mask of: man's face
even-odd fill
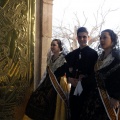
[[[85,32],[79,32],[77,37],[79,45],[81,46],[79,47],[85,47],[87,45],[88,37],[89,37],[87,33]]]

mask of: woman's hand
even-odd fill
[[[115,109],[119,107],[120,107],[120,102],[117,100],[113,98],[110,98],[110,106]]]
[[[73,78],[69,77],[68,80],[72,85],[72,86],[76,87],[78,82],[78,79]]]

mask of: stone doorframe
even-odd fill
[[[46,61],[48,49],[50,48],[50,46],[52,35],[52,12],[53,0],[36,0],[36,29],[35,34],[36,32],[35,39],[35,47],[34,52],[35,52],[34,56],[35,54],[34,61],[34,88],[35,90],[38,85],[40,81],[41,77],[45,70],[46,66]]]

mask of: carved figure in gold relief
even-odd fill
[[[30,65],[31,63],[29,53],[30,52],[29,47],[29,41],[28,20],[28,1],[26,0],[0,0],[0,107],[3,109],[0,109],[0,120],[6,119],[13,120],[14,118],[14,107],[20,104],[21,104],[25,94],[26,89],[30,84]]]

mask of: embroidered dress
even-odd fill
[[[44,78],[40,84],[40,85],[32,94],[28,102],[26,109],[26,115],[35,120],[54,120],[55,114],[56,105],[57,93],[54,88],[50,80],[48,73],[46,71],[46,76],[45,74]],[[65,75],[66,69],[66,62],[63,54],[59,54],[61,55],[53,62],[51,58],[47,60],[47,65],[49,65],[49,67],[50,67],[52,71],[55,75],[59,83],[60,83],[60,81],[61,77]]]
[[[80,120],[110,120],[106,112],[100,97],[97,87],[98,86],[97,84],[96,89],[95,89],[88,94],[87,95],[85,100],[81,100],[80,98],[80,102],[83,103],[82,106],[80,114]],[[114,98],[118,100],[120,100],[120,67],[117,68],[117,69],[104,79],[106,89],[110,97]],[[115,51],[112,52],[112,53],[107,56],[104,60],[101,60],[101,56],[99,57],[97,62],[95,66],[96,73],[97,72],[98,72],[102,74],[106,75],[107,72],[111,70],[115,66],[120,63],[119,52]]]

